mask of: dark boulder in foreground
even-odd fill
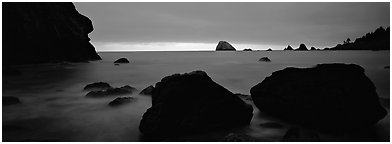
[[[86,97],[93,97],[97,98],[99,97],[114,96],[130,94],[132,94],[132,92],[136,90],[136,89],[130,86],[127,85],[119,88],[111,88],[104,90],[96,91],[92,91],[88,93],[87,93]]]
[[[93,26],[91,20],[87,17],[79,13],[72,3],[56,2],[4,2],[2,7],[3,15],[3,64],[22,64],[35,63],[58,62],[64,61],[81,62],[91,60],[101,60],[100,56],[96,52],[94,46],[90,43],[90,39],[87,35],[93,31]]]
[[[3,96],[2,99],[2,105],[5,106],[17,104],[20,104],[21,102],[19,99],[19,98],[11,96]]]
[[[121,58],[117,60],[113,63],[129,63],[129,60],[126,58]]]
[[[236,51],[236,50],[232,45],[225,41],[219,41],[218,45],[216,47],[216,51]]]
[[[117,97],[115,100],[111,101],[108,105],[113,107],[114,106],[118,106],[128,103],[132,102],[134,99],[133,97]]]
[[[263,57],[258,60],[261,62],[271,62],[271,60],[267,57]]]
[[[104,82],[97,82],[89,84],[84,87],[84,90],[93,91],[105,90],[111,88],[112,88],[108,83]]]
[[[272,73],[272,75],[265,78],[262,82],[251,88],[250,92],[255,105],[262,111],[266,112],[281,118],[307,126],[329,130],[336,131],[360,128],[371,126],[376,123],[386,115],[386,110],[380,105],[374,84],[371,81],[365,74],[363,68],[354,64],[320,64],[312,68],[287,68]]]
[[[152,106],[144,114],[139,127],[140,131],[146,136],[163,138],[166,137],[175,137],[192,133],[209,132],[214,130],[227,129],[243,125],[248,125],[253,115],[253,109],[251,105],[247,104],[231,92],[213,81],[204,71],[195,71],[190,73],[180,74],[176,74],[165,77],[155,85],[155,88],[152,94]]]
[[[139,94],[146,95],[152,95],[153,89],[154,91],[154,86],[151,85],[142,90]]]
[[[299,48],[297,49],[294,50],[296,51],[308,51],[307,46],[306,48],[305,44],[300,44]]]

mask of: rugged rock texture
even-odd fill
[[[142,90],[139,94],[146,95],[152,95],[153,89],[154,91],[154,86],[151,85]]]
[[[63,3],[57,2],[53,3],[45,2],[36,2],[32,3],[24,2],[4,2],[3,7],[3,63],[8,64],[20,64],[35,63],[52,62],[69,61],[76,62],[101,59],[89,41],[91,41],[87,34],[93,31],[92,23],[87,17],[80,14],[72,3]]]
[[[288,47],[283,50],[294,50],[289,44]]]
[[[308,51],[307,46],[306,48],[305,44],[300,44],[299,48],[297,49],[294,50],[296,51]]]
[[[126,58],[121,58],[117,60],[113,63],[129,63],[129,60]]]
[[[271,62],[271,60],[267,57],[263,57],[258,60],[261,62]]]
[[[386,110],[380,105],[374,84],[371,81],[365,74],[363,68],[354,64],[320,64],[313,68],[287,68],[272,73],[272,75],[264,79],[262,82],[251,88],[250,93],[255,105],[262,111],[266,112],[281,118],[304,125],[330,131],[336,131],[358,129],[372,126],[386,115]]]
[[[232,45],[225,41],[219,41],[218,45],[216,47],[216,51],[236,51],[236,50]]]
[[[104,82],[97,82],[89,84],[84,87],[84,90],[90,91],[94,91],[105,90],[111,88],[112,88],[108,83]]]
[[[253,115],[253,109],[251,105],[247,104],[231,92],[213,81],[204,71],[195,71],[194,72],[182,74],[175,74],[164,78],[156,84],[152,96],[152,106],[144,114],[139,127],[140,131],[146,136],[155,137],[175,137],[192,133],[207,132],[215,130],[232,128],[237,126],[248,125]]]

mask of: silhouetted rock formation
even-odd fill
[[[151,85],[142,90],[139,94],[146,95],[152,95],[153,89],[154,91],[154,86]]]
[[[252,49],[243,49],[243,51],[252,51]]]
[[[108,83],[104,82],[97,82],[89,84],[84,87],[84,90],[90,91],[94,91],[105,90],[111,88],[112,88]]]
[[[294,50],[289,44],[288,47],[283,50]]]
[[[216,47],[216,51],[236,51],[236,50],[232,45],[225,41],[219,41],[218,45]]]
[[[268,48],[270,49],[265,50],[268,51],[272,51],[272,49]]]
[[[263,57],[259,59],[259,61],[264,62],[271,62],[271,60],[267,57]]]
[[[216,83],[203,71],[193,71],[193,72],[182,74],[176,74],[165,77],[155,85],[152,96],[152,106],[144,114],[139,127],[140,131],[146,136],[155,137],[174,137],[191,133],[206,132],[215,130],[231,128],[242,125],[248,125],[253,115],[253,109],[251,105],[247,104],[228,90]]]
[[[132,102],[134,99],[133,97],[117,97],[115,100],[111,101],[108,105],[114,107],[112,106],[117,106]]]
[[[255,105],[262,111],[269,113],[278,117],[304,125],[330,131],[335,131],[355,129],[371,126],[387,115],[385,109],[380,105],[374,84],[371,81],[365,74],[363,68],[354,64],[320,64],[313,68],[294,68],[290,67],[279,71],[273,72],[271,76],[265,78],[262,82],[251,88],[250,92]]]
[[[318,50],[314,47],[311,47],[310,51],[311,50]]]
[[[101,59],[89,41],[91,41],[87,34],[93,31],[92,23],[87,17],[80,14],[72,3],[63,3],[57,2],[53,3],[45,2],[24,3],[16,2],[5,2],[3,5],[3,63],[8,64],[22,64],[33,63],[54,62],[67,61],[78,62],[92,60],[99,60]]]
[[[126,58],[121,58],[117,60],[113,63],[129,63],[129,60]]]
[[[350,42],[350,41],[349,37],[343,44],[339,44],[334,47],[330,48],[326,48],[323,50],[390,50],[390,29],[389,27],[386,29],[382,27],[375,29],[375,32],[368,33],[360,38],[357,38],[354,42]]]
[[[306,48],[305,44],[300,44],[299,48],[297,49],[294,50],[296,51],[308,51],[307,46]]]
[[[119,88],[111,88],[104,90],[96,91],[92,91],[86,94],[86,97],[92,97],[96,98],[110,96],[115,96],[128,94],[132,94],[132,92],[136,90],[136,89],[130,86],[127,85]]]
[[[22,102],[18,99],[20,98],[9,96],[3,96],[2,99],[2,105],[5,106],[17,104],[19,104]]]

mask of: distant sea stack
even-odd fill
[[[308,51],[308,50],[305,44],[300,44],[299,48],[297,49],[294,50],[296,51]]]
[[[216,48],[216,51],[236,51],[236,50],[232,45],[225,41],[219,41],[219,42]]]
[[[288,44],[287,48],[283,49],[286,50],[295,50],[289,45]]]
[[[52,3],[46,2],[22,3],[4,2],[3,7],[3,63],[8,64],[23,64],[34,63],[57,62],[66,61],[77,62],[93,60],[101,60],[100,56],[96,52],[94,46],[89,42],[90,40],[88,34],[93,31],[93,26],[91,20],[85,16],[81,15],[75,8],[74,3],[62,3],[58,2]]]

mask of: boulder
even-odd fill
[[[310,51],[311,50],[318,50],[314,47],[311,47]]]
[[[108,105],[113,107],[116,106],[122,105],[128,103],[132,102],[134,99],[133,97],[117,97],[117,98],[110,102]]]
[[[16,104],[20,104],[21,102],[19,99],[19,98],[11,96],[3,96],[2,98],[2,102],[3,106],[13,105]]]
[[[265,51],[272,51],[272,49],[270,48]]]
[[[142,90],[139,94],[144,95],[152,95],[153,89],[154,91],[154,86],[151,85]]]
[[[236,50],[232,45],[225,41],[219,41],[218,45],[216,47],[216,51],[236,51]]]
[[[120,63],[129,63],[129,60],[126,58],[121,58],[119,59],[114,62],[115,64]]]
[[[132,94],[132,92],[136,90],[136,89],[130,86],[127,85],[119,88],[108,88],[110,89],[96,91],[92,91],[86,94],[86,97],[92,97],[97,98],[101,97],[114,96],[130,94]]]
[[[105,90],[111,88],[112,88],[108,83],[104,82],[94,82],[96,83],[91,83],[85,86],[84,89],[85,90],[90,91],[94,91]]]
[[[250,49],[243,49],[243,51],[252,51],[252,49],[248,48]]]
[[[299,48],[297,49],[294,50],[296,51],[308,51],[307,46],[306,48],[305,44],[300,44]]]
[[[258,60],[261,62],[271,62],[271,60],[267,57],[263,57]]]
[[[138,129],[146,136],[163,138],[168,137],[174,137],[194,133],[208,132],[216,130],[227,129],[249,124],[253,114],[253,109],[251,105],[247,104],[231,92],[213,81],[204,71],[194,71],[193,72],[182,74],[175,74],[170,76],[164,77],[161,81],[156,84],[152,94],[152,106],[144,113]]]
[[[9,2],[7,3],[3,3],[3,36],[3,64],[21,64],[42,63],[68,61],[77,62],[81,62],[91,60],[101,60],[100,56],[96,52],[94,47],[89,41],[91,40],[87,35],[93,31],[93,26],[91,20],[87,17],[79,13],[72,2],[47,2],[41,3],[37,2],[33,3],[21,3]]]
[[[365,74],[363,68],[354,64],[319,64],[312,68],[296,68],[290,67],[279,71],[273,72],[271,76],[265,78],[262,82],[251,88],[250,93],[255,105],[262,111],[266,112],[286,120],[301,124],[307,126],[330,131],[338,131],[372,126],[386,115],[386,110],[380,105],[374,84],[371,81]]]
[[[289,44],[288,47],[283,50],[294,50]]]

